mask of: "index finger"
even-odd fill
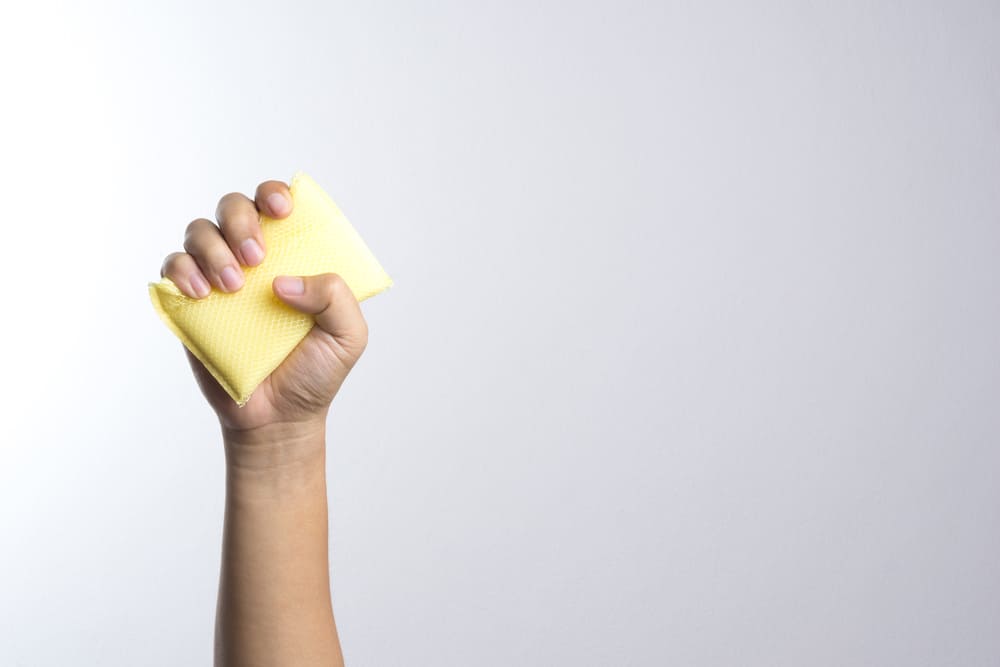
[[[261,213],[270,217],[278,219],[286,217],[291,213],[293,206],[291,195],[287,185],[284,182],[273,180],[263,182],[257,187],[255,195],[255,204]]]

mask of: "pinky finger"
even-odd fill
[[[202,298],[208,296],[211,290],[209,283],[201,271],[197,263],[190,254],[183,252],[176,252],[167,256],[161,269],[161,275],[168,278],[175,283],[182,293],[193,298]]]

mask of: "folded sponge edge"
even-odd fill
[[[171,289],[177,293],[182,294],[170,278],[164,278],[157,283],[148,283],[148,290],[153,306],[159,317],[183,344],[203,365],[223,388],[237,403],[239,407],[243,407],[250,398],[250,394],[243,396],[238,392],[214,366],[197,345],[175,322],[165,310],[161,301],[160,290],[165,289]]]

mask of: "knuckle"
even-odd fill
[[[183,246],[185,251],[196,258],[215,258],[220,255],[229,254],[228,247],[219,230],[213,223],[205,220],[197,224],[185,238]]]
[[[321,283],[322,287],[322,292],[326,302],[331,303],[337,298],[337,291],[336,284],[331,276],[326,276]]]
[[[166,256],[161,267],[161,276],[174,274],[181,268],[181,264],[187,253],[175,252]]]
[[[331,292],[335,295],[342,295],[349,288],[346,282],[340,274],[332,273],[328,275],[328,280]]]
[[[220,197],[217,207],[217,211],[222,211],[230,206],[239,202],[245,197],[240,192],[230,192]]]
[[[345,280],[339,274],[333,273],[324,275],[323,286],[323,292],[328,302],[333,303],[342,300],[352,293]]]
[[[236,226],[248,226],[257,220],[258,214],[254,205],[241,196],[241,201],[233,203],[225,207],[220,204],[217,214],[220,223],[220,227],[224,229]]]
[[[205,225],[212,225],[211,222],[204,218],[197,218],[189,223],[185,229],[185,237],[189,238],[199,233],[205,229]]]

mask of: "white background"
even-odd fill
[[[0,185],[3,383],[0,458],[0,665],[202,665],[210,661],[222,515],[223,461],[217,426],[197,391],[178,343],[154,315],[145,288],[192,218],[212,215],[219,196],[305,169],[336,199],[397,284],[363,305],[373,332],[368,350],[336,400],[328,429],[333,601],[350,665],[761,665],[1000,665],[1000,70],[1000,10],[995,2],[645,2],[454,2],[13,3],[3,9]]]

